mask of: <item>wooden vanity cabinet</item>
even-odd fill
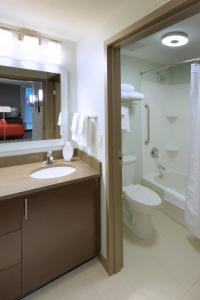
[[[76,183],[31,194],[24,203],[25,218],[23,218],[22,229],[22,296],[52,280],[93,257],[97,255],[99,248],[99,178],[93,178]]]
[[[0,300],[11,300],[18,299],[22,297],[88,260],[96,256],[99,250],[99,177],[92,178],[58,187],[51,187],[47,190],[32,193],[27,196],[22,196],[11,199],[0,201]]]

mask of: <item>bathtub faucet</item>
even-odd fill
[[[163,165],[159,164],[157,166],[159,173],[159,178],[163,177],[164,173],[166,170],[166,169]]]

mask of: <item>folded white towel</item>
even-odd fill
[[[90,118],[86,115],[81,114],[80,116],[79,131],[79,135],[78,144],[83,147],[88,148],[90,148],[94,146],[96,133],[96,122],[95,120]]]
[[[64,135],[63,134],[62,129],[62,115],[60,111],[57,124],[60,128],[60,136]]]
[[[87,147],[88,147],[92,148],[95,144],[96,135],[97,127],[96,129],[97,124],[95,120],[96,119],[87,118]]]
[[[72,134],[72,140],[78,143],[80,146],[88,148],[89,147],[93,147],[95,143],[96,133],[96,123],[95,119],[92,119],[90,118],[86,115],[78,113],[74,113],[73,115],[71,128]]]
[[[125,106],[122,106],[121,109],[121,129],[125,131],[126,132],[130,132],[130,125],[129,112],[129,108]]]
[[[140,92],[135,91],[135,92],[132,93],[132,97],[137,100],[143,100],[144,98],[144,94]]]
[[[125,91],[122,91],[121,94],[121,98],[124,99],[130,99],[130,93]]]
[[[135,91],[135,87],[133,85],[125,83],[121,83],[121,91],[126,92],[134,92]]]
[[[71,129],[72,133],[72,137],[71,137],[73,141],[78,142],[79,138],[79,134],[80,120],[80,114],[78,113],[74,113],[72,119]]]
[[[135,91],[133,92],[123,92],[122,90],[121,94],[121,98],[125,100],[143,100],[144,98],[144,94],[140,92]]]
[[[184,209],[185,207],[185,196],[177,192],[176,191],[169,188],[166,188],[165,191],[164,195],[164,199],[170,203],[175,205],[179,207],[180,208]]]
[[[78,144],[83,147],[87,147],[87,116],[83,114],[80,114],[79,130],[78,131],[79,136],[78,140]]]

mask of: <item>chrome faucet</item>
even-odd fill
[[[158,160],[158,155],[159,153],[158,148],[154,147],[153,147],[150,153],[152,158],[155,158],[153,159]]]
[[[47,154],[47,160],[42,163],[42,167],[43,166],[49,165],[55,163],[55,161],[52,154],[52,151],[48,151]]]
[[[159,164],[157,166],[159,172],[159,176],[158,174],[159,178],[163,177],[164,173],[166,170],[166,169],[163,165]]]

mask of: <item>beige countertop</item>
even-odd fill
[[[16,196],[25,195],[29,193],[48,189],[54,187],[70,184],[77,181],[81,181],[85,179],[95,177],[99,177],[100,173],[85,162],[81,160],[75,160],[70,162],[66,162],[62,159],[58,159],[53,166],[60,165],[66,165],[71,166],[76,168],[76,171],[72,174],[54,179],[34,179],[29,176],[34,171],[41,168],[41,162],[38,162],[21,165],[0,168],[0,201],[11,198]]]

